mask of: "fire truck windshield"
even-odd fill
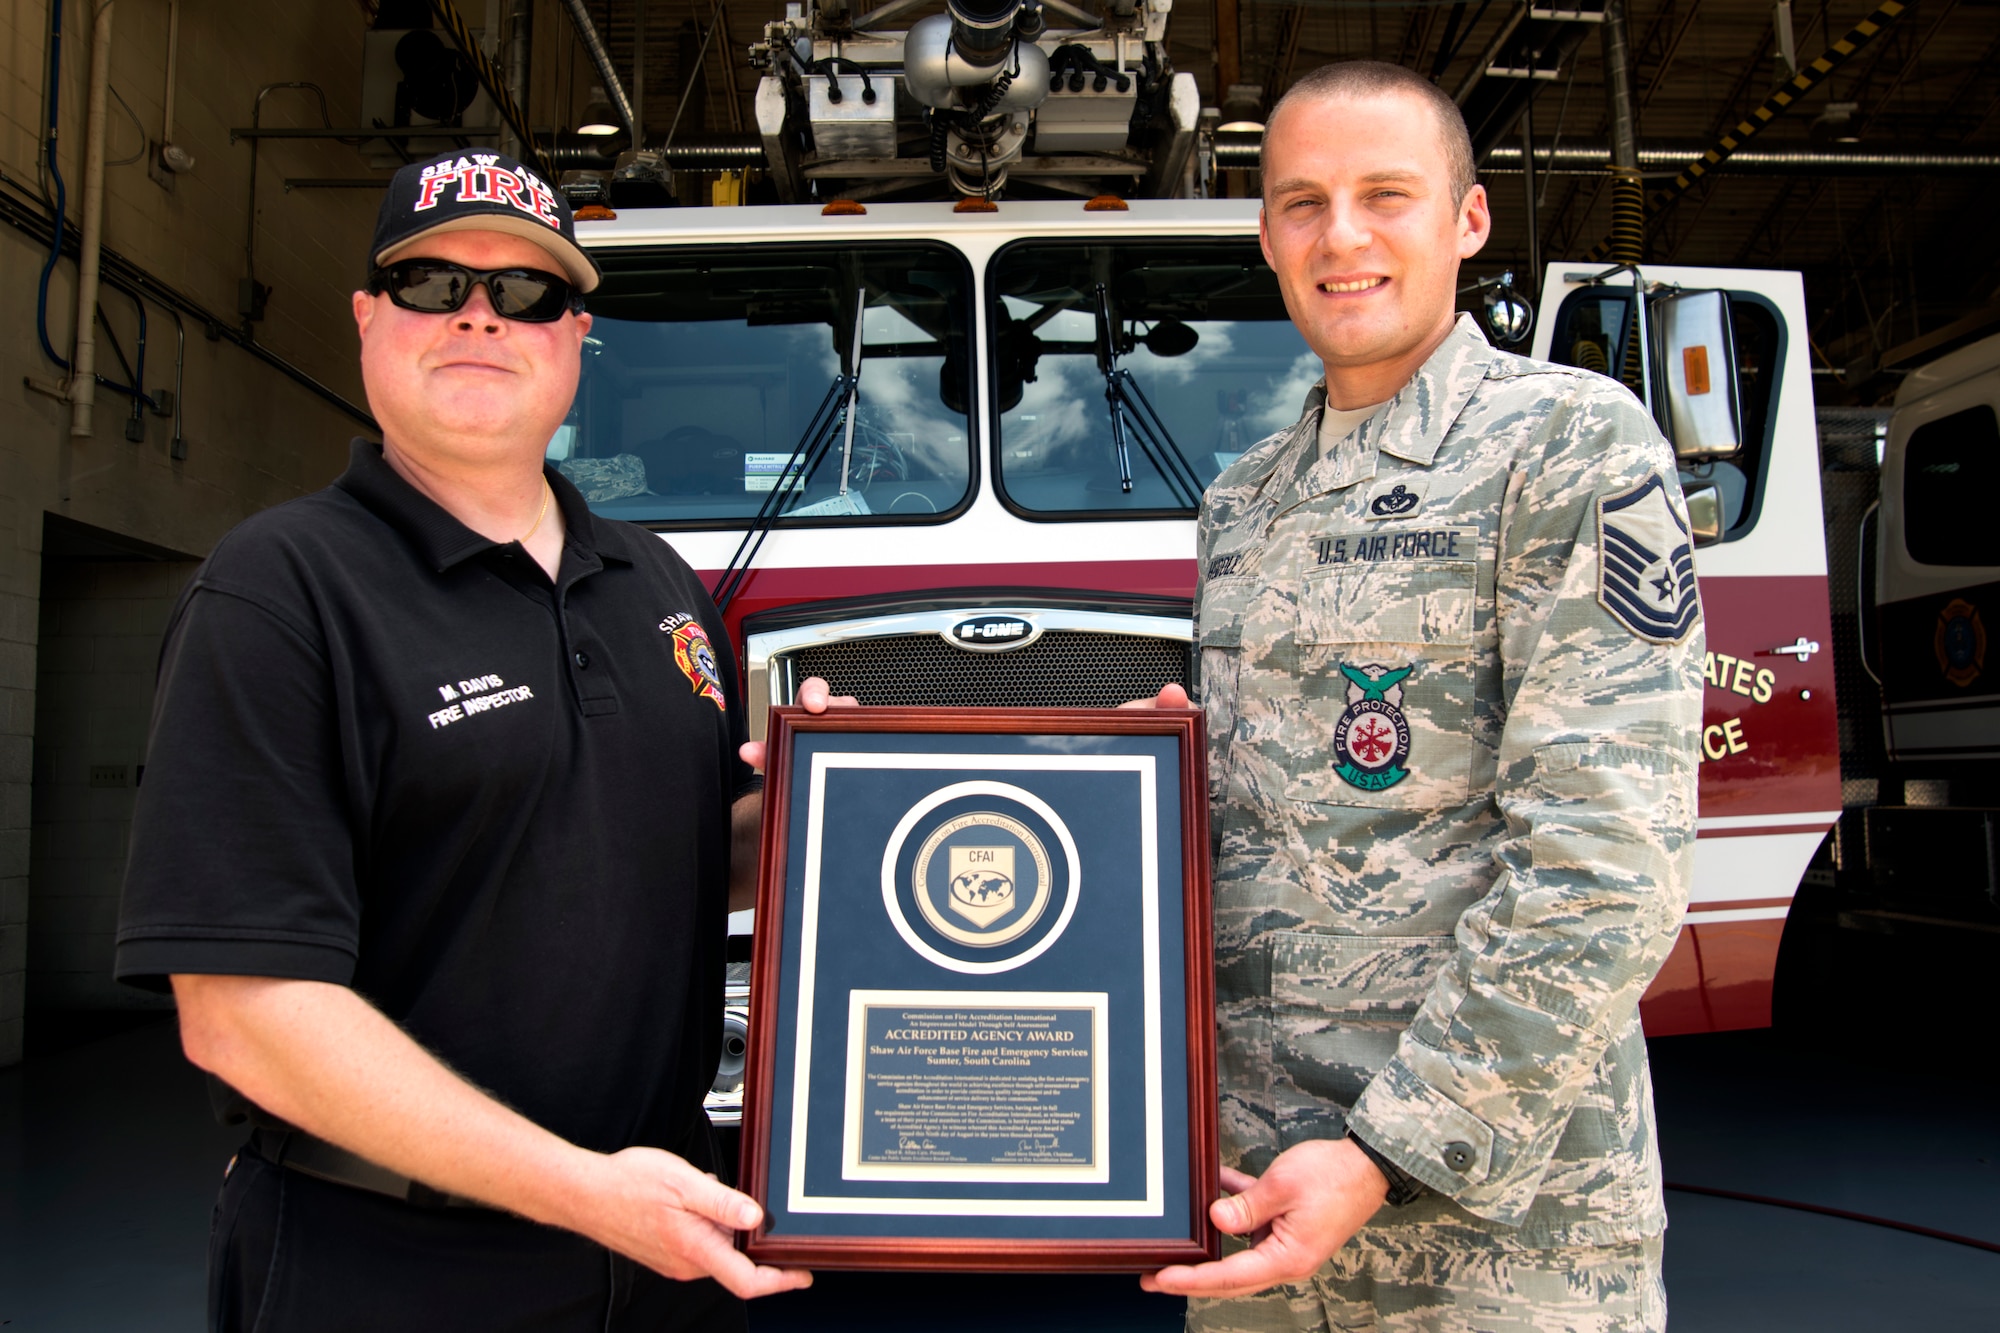
[[[669,526],[745,526],[776,490],[784,491],[778,523],[925,521],[949,515],[966,503],[971,469],[968,420],[971,275],[962,257],[944,246],[907,243],[823,248],[779,245],[599,252],[604,284],[587,299],[593,317],[575,406],[550,443],[549,456],[598,511],[612,517]],[[808,467],[797,445],[836,377],[852,371],[857,292],[866,298],[861,322],[864,368],[851,439],[817,454],[802,484],[780,485],[782,474]]]
[[[1274,276],[1253,239],[1191,242],[1136,239],[1091,244],[1027,241],[1009,246],[992,261],[990,306],[1001,493],[1010,506],[1029,517],[1184,517],[1192,512],[1191,486],[1174,482],[1183,457],[1202,488],[1250,445],[1297,420],[1304,397],[1321,376],[1321,366],[1290,323]],[[1110,362],[1131,378],[1171,433],[1170,448],[1147,448],[1138,440],[1122,451],[1106,387]]]

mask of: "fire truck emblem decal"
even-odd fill
[[[1413,673],[1414,667],[1392,669],[1375,663],[1357,667],[1342,663],[1338,669],[1349,683],[1346,696],[1349,704],[1334,727],[1333,748],[1339,761],[1335,773],[1350,785],[1366,791],[1384,791],[1408,777],[1407,763],[1411,742],[1410,729],[1401,708],[1404,692],[1401,683]]]
[[[1598,600],[1610,615],[1638,637],[1655,643],[1672,644],[1684,641],[1700,613],[1691,541],[1687,527],[1669,503],[1664,481],[1656,473],[1627,493],[1598,501],[1600,562]]]
[[[1027,646],[1039,638],[1040,630],[1034,622],[1022,616],[1004,613],[987,613],[969,616],[954,623],[944,637],[956,646],[976,652],[998,652]]]
[[[1986,647],[1986,633],[1977,606],[1963,598],[1954,598],[1941,609],[1934,636],[1934,649],[1940,669],[1947,681],[1961,688],[1970,684],[1982,674]]]

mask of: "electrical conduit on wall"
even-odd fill
[[[104,0],[96,13],[93,29],[87,116],[82,244],[78,264],[78,284],[74,363],[70,381],[71,416],[70,435],[72,439],[90,437],[96,385],[94,312],[97,303],[105,168],[104,152],[112,25],[115,0]]]

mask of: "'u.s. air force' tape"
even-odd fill
[[[1629,492],[1598,500],[1600,563],[1598,600],[1609,614],[1638,637],[1660,644],[1677,644],[1686,638],[1700,613],[1690,533],[1671,506],[1664,480],[1655,473]]]

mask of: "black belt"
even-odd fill
[[[249,1145],[258,1154],[274,1164],[316,1178],[380,1194],[424,1208],[487,1208],[491,1206],[467,1197],[448,1194],[377,1165],[360,1156],[301,1131],[254,1128]]]

